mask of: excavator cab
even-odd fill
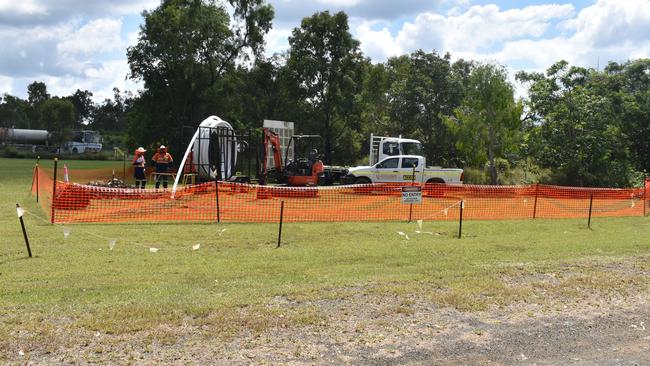
[[[317,147],[321,145],[322,139],[319,135],[294,135],[290,140],[285,152],[284,161],[287,165],[283,165],[279,135],[265,128],[263,131],[263,148],[262,167],[259,178],[261,184],[266,184],[269,172],[274,170],[277,174],[277,179],[278,183],[285,183],[291,186],[306,186],[317,185],[320,177],[324,175],[324,165],[320,159],[320,155]],[[267,167],[267,152],[270,145],[273,156],[273,168]],[[294,151],[294,159],[290,160],[288,154],[292,147]]]
[[[317,148],[322,144],[322,138],[318,135],[293,135],[288,145],[287,152],[293,144],[294,156],[294,160],[287,160],[288,156],[285,153],[285,160],[287,164],[285,168],[284,175],[286,179],[286,183],[291,186],[304,186],[317,185],[319,178],[323,176],[324,172],[324,166],[320,158],[320,154]]]

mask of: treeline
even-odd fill
[[[57,145],[69,138],[72,130],[91,129],[119,133],[127,129],[127,117],[134,99],[131,92],[120,92],[118,88],[113,89],[113,98],[108,98],[100,103],[95,103],[92,99],[93,93],[87,90],[78,90],[70,96],[50,96],[45,83],[36,81],[28,85],[28,98],[25,100],[13,95],[5,94],[0,98],[0,127],[27,129],[43,129],[52,132],[52,142]]]
[[[602,71],[574,66],[560,60],[544,73],[519,72],[514,80],[527,94],[518,100],[506,69],[502,65],[452,58],[450,54],[420,51],[391,58],[383,63],[374,63],[360,51],[360,44],[350,33],[346,13],[320,12],[304,19],[289,37],[289,50],[269,58],[263,56],[265,34],[271,29],[273,9],[261,0],[232,0],[232,16],[215,1],[167,0],[152,12],[145,12],[138,43],[127,50],[131,78],[142,81],[145,88],[136,96],[115,91],[115,98],[94,105],[87,90],[62,98],[49,98],[42,83],[31,84],[27,101],[6,94],[0,105],[0,124],[29,128],[47,128],[53,117],[44,112],[50,100],[71,103],[75,125],[102,130],[127,131],[125,143],[130,147],[168,144],[180,151],[201,120],[215,114],[241,128],[260,128],[264,119],[295,121],[299,133],[320,134],[324,140],[323,152],[325,163],[358,164],[366,157],[368,134],[399,135],[423,141],[428,164],[465,167],[472,182],[509,184],[539,181],[546,183],[588,186],[627,186],[639,184],[650,167],[650,60],[644,59],[608,64]]]

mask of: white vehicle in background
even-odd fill
[[[100,133],[98,131],[82,130],[80,131],[73,131],[73,136],[70,141],[65,142],[63,145],[63,149],[68,152],[75,153],[96,152],[100,152],[102,149],[102,142]]]
[[[410,182],[427,183],[431,184],[435,183],[446,184],[462,184],[463,176],[463,169],[435,167],[426,167],[426,161],[423,156],[413,155],[398,155],[387,157],[372,166],[364,166],[349,168],[347,176],[345,178],[348,183],[362,184],[377,183],[406,183]]]
[[[45,130],[20,129],[10,128],[0,128],[0,146],[8,145],[23,148],[28,148],[34,151],[46,149],[55,148],[51,142],[51,133]],[[99,152],[102,148],[102,140],[99,131],[81,130],[72,131],[72,138],[68,141],[64,142],[61,147],[63,151],[72,153]]]
[[[450,184],[462,184],[463,174],[462,169],[436,167],[426,167],[426,160],[423,155],[423,147],[420,141],[406,138],[377,136],[370,134],[369,166],[363,166],[348,168],[346,176],[342,179],[345,183],[352,184],[385,183],[403,183],[412,182]]]
[[[369,165],[374,165],[379,162],[390,156],[405,155],[414,155],[423,156],[423,147],[420,141],[416,140],[399,137],[392,137],[376,136],[371,133],[370,140]]]

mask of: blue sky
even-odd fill
[[[389,57],[420,49],[451,53],[452,57],[496,61],[508,66],[512,73],[519,70],[544,70],[557,60],[565,59],[575,64],[591,67],[604,66],[608,60],[623,61],[631,58],[650,57],[650,0],[515,1],[463,0],[270,0],[276,12],[273,29],[267,37],[267,54],[284,51],[288,47],[287,38],[302,18],[321,10],[344,11],[350,16],[350,31],[361,43],[362,51],[375,62],[383,62]],[[142,10],[156,8],[159,0],[20,0],[0,0],[0,92],[26,97],[26,85],[34,81],[44,81],[52,95],[69,95],[79,88],[92,91],[97,102],[111,96],[113,87],[136,92],[140,84],[127,79],[126,48],[136,42]]]

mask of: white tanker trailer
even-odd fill
[[[11,128],[0,128],[0,142],[5,144],[24,145],[47,145],[49,134],[49,132],[45,130],[17,129]]]
[[[0,146],[8,145],[22,147],[28,147],[34,150],[41,148],[50,146],[51,133],[45,130],[5,128],[0,128]],[[102,150],[101,137],[98,131],[79,130],[72,132],[72,139],[63,143],[62,147],[64,151],[73,153],[98,152]]]

